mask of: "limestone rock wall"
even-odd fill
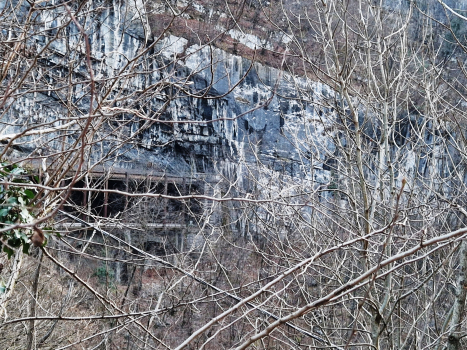
[[[186,39],[169,34],[154,37],[142,1],[113,0],[87,3],[90,15],[77,18],[89,38],[93,71],[97,94],[93,102],[101,114],[110,116],[101,124],[97,139],[88,154],[97,161],[116,148],[106,162],[114,167],[140,169],[142,173],[155,169],[178,174],[193,174],[219,171],[237,178],[246,167],[263,168],[293,177],[308,177],[317,184],[329,185],[338,156],[336,141],[342,146],[350,142],[339,129],[340,118],[331,106],[339,102],[339,96],[324,84],[290,74],[208,45],[201,46]],[[59,126],[69,123],[70,118],[85,117],[90,105],[90,89],[86,50],[83,33],[73,21],[64,6],[48,7],[46,2],[34,12],[34,24],[23,44],[36,54],[37,63],[30,72],[20,64],[19,69],[29,73],[25,79],[36,83],[31,90],[26,83],[18,86],[18,93],[9,97],[2,110],[1,135],[17,133],[32,125]],[[437,140],[433,127],[425,125],[422,139],[411,143],[406,141],[413,137],[414,128],[425,123],[421,116],[400,116],[399,128],[392,151],[408,174],[424,169],[448,152],[452,153],[451,159],[457,160],[455,150],[446,150]],[[57,133],[22,137],[9,152],[11,157],[32,155],[38,152],[51,154],[63,147],[63,138],[57,137]],[[378,117],[363,126],[368,147],[380,136]],[[19,10],[11,9],[4,14],[5,20],[12,20],[15,15],[21,23],[31,9],[23,2]],[[3,38],[19,38],[22,34],[13,28],[2,27]],[[67,148],[76,142],[72,131],[79,131],[80,125],[73,125],[68,129]],[[445,161],[440,173],[452,165]],[[1,1],[0,8],[5,9],[9,2]],[[67,86],[66,76],[71,77],[72,84]],[[9,81],[5,78],[2,88],[6,89]],[[132,141],[121,145],[125,137]]]

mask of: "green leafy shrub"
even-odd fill
[[[17,186],[11,184],[14,183],[25,185],[29,184],[33,185],[33,183],[27,175],[27,171],[23,168],[15,164],[10,164],[6,162],[0,162],[0,229],[7,229],[9,225],[33,223],[34,217],[32,210],[32,201],[37,193],[34,189],[23,186]],[[24,253],[28,254],[31,244],[30,236],[32,231],[18,228],[4,231],[0,233],[0,249],[7,253],[9,259],[14,252],[14,248],[18,248],[22,247]]]

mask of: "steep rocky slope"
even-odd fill
[[[317,183],[330,183],[330,166],[336,163],[336,141],[349,142],[339,132],[348,111],[338,94],[332,91],[339,86],[328,77],[331,88],[303,64],[301,69],[293,69],[307,58],[293,54],[298,48],[314,49],[313,40],[302,40],[305,46],[298,45],[286,17],[272,17],[305,10],[302,5],[287,1],[285,9],[277,9],[277,3],[261,2],[232,3],[232,7],[223,8],[222,3],[184,2],[130,2],[113,0],[104,2],[98,7],[87,4],[92,12],[87,16],[79,17],[80,29],[64,7],[38,6],[33,12],[34,20],[20,47],[15,40],[6,41],[4,47],[15,45],[25,59],[25,63],[17,62],[19,74],[3,81],[6,90],[1,133],[6,136],[45,124],[67,129],[70,135],[65,140],[56,133],[40,133],[15,141],[8,151],[11,158],[21,158],[29,153],[52,154],[63,148],[63,141],[70,146],[80,138],[72,134],[82,129],[69,118],[85,118],[93,97],[99,119],[95,121],[91,159],[109,166],[139,169],[143,173],[150,169],[180,174],[214,172],[215,163],[228,170],[228,164],[246,163],[252,165],[260,162],[271,169],[303,177],[310,168]],[[392,112],[395,127],[393,152],[407,145],[406,141],[415,135],[411,129],[422,127],[421,142],[427,145],[426,153],[430,154],[430,137],[435,131],[420,114],[420,106],[409,106],[407,110]],[[358,112],[366,146],[369,150],[379,141],[381,119],[363,99]],[[408,145],[402,167],[425,169],[428,158],[422,158],[417,166],[411,159],[414,148]],[[32,12],[28,4],[22,4],[22,11],[12,10],[5,18],[16,14],[21,22]],[[84,34],[88,36],[91,54],[86,54]],[[92,63],[93,76],[89,76],[88,57]],[[5,35],[21,36],[4,28]],[[356,92],[364,82],[353,82]],[[86,9],[76,8],[77,13]]]

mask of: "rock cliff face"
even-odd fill
[[[316,143],[325,147],[328,142],[319,132],[323,124],[320,116],[327,111],[313,107],[311,102],[333,94],[325,85],[294,77],[277,69],[259,64],[208,45],[189,44],[187,39],[167,34],[157,39],[147,34],[150,30],[146,17],[138,13],[138,8],[143,8],[143,3],[114,0],[82,22],[89,37],[94,75],[98,92],[104,91],[108,95],[95,98],[103,104],[109,101],[103,110],[129,109],[128,111],[143,110],[155,120],[134,119],[129,113],[121,115],[130,121],[120,134],[111,133],[92,155],[96,158],[109,151],[123,133],[130,134],[139,128],[138,143],[124,146],[117,158],[112,160],[113,166],[146,169],[148,164],[154,169],[164,169],[171,173],[213,172],[215,163],[244,162],[253,164],[258,160],[273,168],[284,169],[292,175],[300,173],[301,158],[295,140],[304,136],[305,130],[299,126],[306,120],[317,130],[313,134]],[[66,100],[71,100],[77,113],[85,114],[89,108],[90,94],[85,49],[82,34],[62,6],[49,10],[45,8],[37,11],[35,33],[26,43],[35,53],[42,52],[35,75],[51,84],[46,92],[38,91],[29,94],[26,88],[11,100],[4,112],[4,120],[17,120],[14,125],[3,124],[2,135],[21,132],[27,124],[50,123],[56,127],[64,123],[62,116],[71,114]],[[27,143],[16,146],[17,156],[43,148],[60,149],[61,145],[55,132],[41,138],[30,136]],[[71,73],[75,82],[67,92],[61,78]],[[68,61],[73,53],[80,62],[70,69]],[[128,74],[130,64],[134,64],[132,75],[124,82],[119,75]],[[144,92],[155,87],[156,92],[144,101]],[[30,8],[24,5],[22,15],[26,17]],[[125,96],[116,102],[113,98],[119,94]],[[44,137],[51,141],[44,146]],[[116,85],[109,89],[110,82]]]
[[[143,11],[145,4],[140,1],[105,1],[87,17],[79,18],[83,31],[74,23],[65,7],[59,6],[50,9],[45,5],[36,9],[33,30],[25,42],[25,48],[37,54],[37,63],[28,79],[43,82],[32,94],[22,85],[3,110],[2,135],[24,131],[25,126],[40,124],[58,126],[68,123],[71,117],[85,117],[90,105],[90,76],[88,71],[84,32],[89,38],[95,87],[94,103],[100,117],[109,116],[102,122],[99,137],[106,135],[104,139],[95,143],[90,154],[95,160],[119,146],[107,163],[117,167],[139,169],[144,173],[149,168],[177,174],[212,173],[216,167],[238,171],[238,165],[258,165],[293,176],[309,175],[311,168],[314,182],[326,184],[330,182],[332,165],[336,162],[336,139],[342,144],[348,142],[335,126],[339,119],[332,105],[340,104],[338,95],[324,84],[290,74],[277,69],[222,50],[211,45],[201,45],[191,40],[164,32],[154,33],[153,25]],[[398,134],[394,136],[393,152],[407,152],[403,162],[407,168],[426,168],[428,156],[415,165],[413,154],[416,148],[402,145],[413,135],[412,128],[425,123],[418,116],[400,116]],[[50,154],[64,146],[56,133],[29,136],[17,144],[12,157],[40,151]],[[242,46],[253,47],[262,41],[251,35],[241,35],[237,32],[229,32]],[[376,120],[363,126],[369,144],[379,137],[379,124]],[[422,133],[427,145],[426,154],[433,154],[435,147],[430,146],[431,129],[428,125]],[[4,27],[3,36],[20,37],[20,33]],[[32,9],[24,3],[20,15],[26,18]],[[76,141],[71,134],[67,143],[70,147]],[[81,127],[75,125],[66,130],[77,130]],[[121,144],[125,137],[132,141]]]
[[[322,100],[323,95],[333,95],[327,86],[304,79],[293,77],[274,68],[252,63],[247,59],[208,47],[201,48],[196,45],[186,48],[186,39],[170,36],[162,42],[163,54],[182,51],[193,52],[177,69],[189,76],[194,71],[193,82],[195,92],[209,88],[207,98],[199,98],[183,97],[174,101],[163,116],[171,120],[186,121],[193,120],[203,122],[199,124],[181,123],[168,130],[164,129],[163,125],[156,125],[145,132],[142,141],[147,149],[156,147],[162,143],[174,142],[174,150],[182,151],[182,155],[189,155],[193,157],[197,171],[204,172],[212,168],[212,161],[230,160],[236,164],[240,159],[250,163],[256,163],[256,156],[263,163],[273,167],[280,163],[280,167],[288,166],[288,172],[292,175],[301,172],[297,165],[300,158],[296,142],[297,138],[303,140],[305,128],[301,127],[306,120],[318,130],[323,124],[319,117],[320,112],[310,103],[313,99]],[[318,132],[314,132],[315,142],[324,146],[329,142]],[[204,64],[211,61],[214,63],[201,70]]]

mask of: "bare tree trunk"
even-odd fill
[[[450,330],[447,342],[447,350],[460,350],[461,325],[463,317],[467,292],[467,240],[464,239],[461,245],[459,255],[459,273],[457,281],[456,299],[453,306],[453,310],[451,319]]]
[[[0,315],[1,317],[4,311],[6,314],[6,306],[8,298],[12,295],[15,284],[18,278],[22,263],[23,253],[21,249],[18,249],[15,255],[11,274],[5,288],[5,293],[0,296]]]
[[[38,294],[38,289],[40,273],[43,255],[41,249],[39,252],[39,261],[33,278],[32,291],[32,295],[33,297],[31,301],[30,310],[30,317],[35,317],[36,313],[36,306]],[[35,327],[35,323],[34,319],[29,321],[29,326],[26,343],[27,345],[26,349],[29,350],[33,349],[33,344]]]

